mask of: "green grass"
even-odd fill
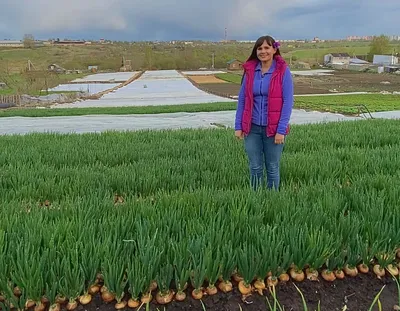
[[[368,94],[351,94],[349,95],[317,96],[300,96],[295,98],[295,107],[299,109],[323,111],[347,114],[357,114],[359,111],[359,106],[362,106],[363,112],[366,112],[366,108],[371,112],[385,111],[400,110],[400,95]]]
[[[80,93],[76,91],[46,91],[40,90],[42,91],[34,91],[29,95],[40,96],[44,96],[54,94],[71,94]]]
[[[18,94],[20,89],[24,88],[26,81],[22,74],[15,73],[13,74],[7,74],[6,72],[2,72],[0,66],[0,81],[6,83],[7,87],[8,88],[0,90],[0,95],[13,95]]]
[[[194,46],[180,45],[137,43],[129,44],[120,42],[112,45],[70,46],[65,47],[55,46],[50,46],[31,49],[0,49],[0,67],[11,72],[19,72],[26,68],[29,59],[38,70],[45,70],[49,64],[55,63],[67,69],[80,69],[85,70],[90,65],[98,65],[100,70],[119,70],[123,56],[132,61],[132,65],[135,70],[148,69],[176,69],[180,70],[204,67],[210,67],[212,52],[216,53],[215,68],[226,68],[227,61],[235,58],[243,61],[248,58],[253,47],[253,43],[234,43],[224,44],[202,43]],[[343,42],[305,43],[284,43],[281,50],[285,59],[294,54],[300,60],[304,61],[321,62],[324,54],[332,52],[346,52],[360,54],[366,54],[369,50],[369,42]]]
[[[90,73],[75,73],[71,74],[59,74],[55,75],[54,80],[58,80],[57,81],[59,84],[64,83],[77,79],[82,78],[90,74]]]
[[[11,95],[15,94],[15,90],[7,88],[8,89],[0,89],[0,95]]]
[[[0,273],[6,281],[1,290],[13,290],[15,285],[23,284],[21,299],[44,295],[52,300],[58,294],[75,299],[94,282],[98,270],[103,273],[105,285],[110,290],[124,290],[127,283],[114,281],[128,275],[128,287],[138,280],[143,282],[136,290],[143,295],[152,280],[172,288],[172,280],[194,285],[193,279],[199,277],[198,286],[203,286],[203,279],[218,278],[220,273],[215,267],[222,266],[225,281],[230,278],[236,267],[239,274],[247,279],[264,278],[270,270],[274,276],[289,269],[291,263],[303,271],[308,264],[317,269],[322,268],[328,257],[337,261],[333,268],[370,262],[381,251],[392,256],[399,243],[400,207],[398,203],[400,168],[400,141],[382,133],[399,133],[399,121],[389,120],[368,121],[321,124],[308,126],[294,126],[282,157],[281,192],[266,191],[252,192],[248,185],[248,163],[242,142],[235,139],[230,130],[193,130],[117,132],[82,134],[32,134],[21,136],[0,136],[0,217],[7,220],[0,223]],[[315,310],[319,293],[304,292],[310,310]],[[329,311],[331,300],[321,297],[321,309]],[[188,274],[167,274],[172,264]],[[114,204],[115,193],[125,198],[122,204]],[[206,303],[213,304],[213,297],[203,297]],[[281,289],[287,293],[290,287],[283,285]],[[331,286],[342,283],[338,279]],[[347,278],[355,283],[358,278]],[[190,295],[190,286],[185,294]],[[388,263],[396,261],[390,257]]]
[[[215,60],[215,64],[216,68],[226,68],[226,62],[233,58],[243,59],[247,57],[251,50],[252,44],[229,44],[223,45],[207,44],[195,46],[181,45],[173,46],[169,45],[141,43],[130,44],[124,43],[116,43],[112,45],[72,46],[61,47],[59,46],[52,46],[33,49],[16,49],[0,50],[0,63],[9,70],[14,72],[18,72],[26,67],[28,59],[40,70],[46,69],[49,64],[55,63],[67,69],[77,69],[86,70],[89,65],[95,65],[99,67],[99,70],[105,70],[118,71],[120,67],[123,55],[128,60],[132,60],[132,65],[134,70],[148,69],[175,69],[182,70],[210,66],[211,62],[211,53],[215,52],[217,56]]]
[[[217,103],[197,104],[174,105],[156,106],[147,106],[125,107],[86,108],[63,108],[41,109],[30,108],[28,109],[18,109],[0,110],[0,117],[11,117],[15,116],[32,117],[68,116],[93,115],[117,115],[140,114],[157,114],[164,113],[187,112],[206,112],[230,110],[236,110],[236,102],[215,102]]]
[[[241,84],[242,76],[242,74],[241,73],[235,74],[237,73],[220,73],[222,74],[217,74],[214,76],[222,80],[226,81],[230,83]]]
[[[29,95],[42,95],[47,93],[40,90],[52,88],[60,84],[66,83],[73,80],[84,77],[88,73],[74,74],[57,74],[51,73],[44,71],[39,72],[21,73],[8,74],[0,70],[0,81],[7,83],[8,88],[4,90],[0,90],[0,95],[28,94]]]
[[[255,278],[264,279],[270,271],[274,277],[288,270],[292,264],[303,272],[307,266],[320,270],[330,258],[335,263],[330,270],[348,265],[383,263],[383,267],[396,262],[395,251],[399,244],[400,207],[398,203],[400,168],[400,141],[382,133],[399,133],[399,120],[368,120],[294,127],[282,157],[281,192],[267,191],[254,192],[249,189],[248,163],[242,142],[235,139],[231,130],[207,129],[93,133],[87,134],[32,134],[21,136],[0,136],[0,218],[8,220],[0,222],[0,274],[2,278],[2,294],[22,311],[26,298],[39,300],[43,294],[53,303],[57,294],[74,301],[95,281],[97,273],[101,271],[105,287],[121,298],[128,288],[142,298],[153,279],[160,289],[175,289],[174,284],[189,284],[186,294],[190,296],[191,286],[197,289],[220,277],[228,281],[235,270],[249,282]],[[315,310],[320,296],[322,310],[330,310],[331,298],[305,291],[309,310]],[[11,293],[15,286],[19,286],[23,294],[19,299]],[[221,304],[210,297],[204,297],[205,305]],[[379,260],[379,251],[389,255],[387,260]],[[123,197],[122,203],[115,204],[115,193]],[[282,290],[287,294],[290,287],[283,285]],[[285,306],[288,311],[293,302],[289,300]],[[297,285],[307,287],[308,280]],[[336,280],[332,286],[344,281]]]
[[[37,96],[41,96],[53,94],[67,94],[78,93],[75,91],[48,91],[48,92],[41,90],[34,90],[36,91],[32,91],[27,95]],[[0,95],[16,95],[17,93],[15,89],[3,89],[5,90],[0,90]]]
[[[27,108],[23,109],[19,108],[0,110],[0,117],[11,117],[15,116],[34,117],[67,116],[98,115],[156,114],[165,113],[190,112],[188,113],[201,112],[226,111],[236,110],[237,102],[223,102],[196,104],[153,106],[119,107],[89,108],[59,108],[43,109]],[[371,112],[400,110],[400,95],[367,94],[355,95],[349,95],[321,96],[295,96],[295,108],[300,109],[339,113],[351,115],[359,113],[360,106],[363,112]]]

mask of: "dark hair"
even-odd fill
[[[268,36],[263,36],[257,39],[257,41],[256,41],[251,54],[248,59],[248,61],[258,59],[257,56],[257,49],[265,42],[267,42],[268,45],[273,46],[274,43],[276,42],[275,39],[270,36],[266,35]],[[276,53],[274,55],[274,59],[276,55],[277,55],[281,56],[280,51],[278,46]]]
[[[265,42],[267,42],[268,45],[273,46],[276,41],[275,40],[275,39],[268,35],[264,36],[261,36],[261,37],[257,39],[253,48],[252,52],[247,61],[253,60],[257,60],[258,59],[257,54],[257,49]],[[278,46],[276,53],[274,55],[274,59],[277,55],[281,56],[280,51]],[[243,82],[243,78],[244,80],[245,73],[243,73],[241,81],[241,85]]]

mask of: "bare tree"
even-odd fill
[[[23,40],[24,49],[25,48],[33,48],[35,47],[35,43],[34,36],[31,34],[25,34]]]

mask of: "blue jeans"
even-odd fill
[[[284,145],[285,144],[275,144],[275,136],[267,137],[266,132],[266,127],[253,124],[252,125],[250,132],[244,139],[245,150],[249,159],[250,179],[251,187],[255,190],[263,184],[264,178],[263,169],[265,164],[267,175],[267,188],[278,190],[280,182],[280,161]]]

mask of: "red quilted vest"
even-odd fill
[[[282,84],[283,78],[287,65],[283,58],[280,55],[275,56],[276,66],[271,78],[268,94],[267,121],[267,126],[266,131],[268,137],[275,136],[280,118],[283,103],[282,88]],[[247,136],[249,133],[251,128],[253,105],[253,86],[255,70],[259,60],[251,60],[246,62],[243,66],[246,75],[245,96],[245,105],[242,118],[242,130]],[[288,135],[290,126],[288,125],[286,132]]]

